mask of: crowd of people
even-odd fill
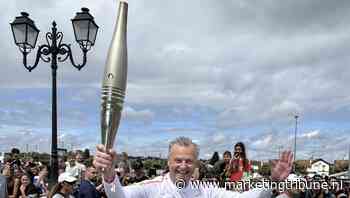
[[[99,168],[94,164],[85,159],[82,152],[78,151],[74,155],[70,155],[65,159],[59,157],[59,174],[58,183],[49,187],[48,177],[50,169],[47,164],[31,159],[20,159],[14,155],[4,161],[1,165],[0,188],[0,197],[17,198],[37,198],[41,197],[54,198],[102,198],[107,197],[103,183],[103,175]],[[190,180],[211,181],[217,181],[222,187],[225,182],[236,182],[244,180],[251,180],[253,171],[251,162],[248,159],[245,146],[242,142],[238,142],[233,146],[233,150],[223,152],[221,160],[218,152],[215,151],[211,159],[204,161],[199,160],[195,162],[193,174],[192,172]],[[128,154],[124,152],[118,160],[118,162],[115,166],[115,171],[119,182],[121,186],[131,186],[137,183],[152,181],[156,181],[171,171],[171,167],[167,166],[163,167],[163,172],[156,178],[148,174],[144,167],[143,161],[139,159],[133,160],[128,160]],[[343,189],[330,189],[292,190],[288,193],[290,197],[307,198],[350,198],[349,186],[343,186]],[[272,197],[277,197],[279,193],[276,189],[272,193]],[[6,189],[1,189],[2,186],[6,186]]]
[[[47,164],[45,164],[38,160],[18,158],[18,153],[11,153],[11,156],[4,160],[4,161],[1,165],[1,176],[5,185],[0,185],[0,186],[6,186],[6,189],[0,190],[0,198],[37,198],[41,197],[54,198],[77,198],[81,197],[88,198],[97,198],[106,197],[103,192],[102,180],[95,167],[86,161],[83,156],[82,152],[78,151],[74,155],[70,155],[65,161],[64,158],[59,158],[59,172],[58,183],[54,184],[49,189],[49,181],[48,179],[50,170]]]

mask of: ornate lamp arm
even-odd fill
[[[87,57],[86,55],[88,50],[84,49],[82,49],[83,53],[83,60],[82,64],[76,64],[73,58],[72,51],[70,45],[66,44],[60,44],[58,48],[59,50],[59,54],[61,55],[65,55],[67,56],[62,59],[60,56],[59,61],[61,62],[65,61],[69,56],[69,58],[73,66],[79,70],[84,67],[87,61]]]
[[[23,63],[25,68],[30,72],[38,65],[40,57],[44,62],[49,62],[50,60],[50,58],[48,57],[44,57],[41,55],[48,56],[46,55],[50,54],[50,46],[46,45],[42,45],[40,46],[39,46],[36,57],[34,65],[30,66],[31,65],[27,65],[27,56],[29,53],[28,51],[24,50],[22,51],[23,57]]]

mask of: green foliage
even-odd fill
[[[147,170],[152,169],[161,169],[165,168],[166,164],[167,164],[166,160],[159,159],[157,160],[148,159],[143,161],[144,168]]]
[[[305,165],[297,163],[295,163],[295,169],[296,173],[306,175],[307,173],[307,167]]]

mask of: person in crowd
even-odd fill
[[[81,162],[83,162],[83,156],[81,152],[78,152],[74,155],[76,156],[72,155],[68,157],[68,162],[66,162],[66,165],[65,172],[67,172],[73,176],[80,179],[84,179],[82,177],[86,169],[85,165]]]
[[[40,190],[41,196],[46,196],[48,192],[48,170],[47,166],[43,165],[39,167],[39,171],[38,175],[34,176],[34,185]]]
[[[146,175],[142,161],[138,159],[131,165],[132,169],[132,174],[130,174],[129,183],[130,184],[136,183],[149,179]]]
[[[229,173],[230,175],[230,181],[233,182],[239,181],[251,174],[252,170],[251,165],[247,157],[245,146],[242,142],[239,142],[235,144],[234,149],[234,154],[232,160],[231,158],[230,167]]]
[[[218,178],[218,180],[222,183],[228,180],[229,176],[230,176],[229,173],[230,163],[232,156],[230,151],[225,151],[223,154],[223,160],[216,162],[214,166],[215,174]]]
[[[6,164],[3,169],[2,174],[6,179],[7,189],[8,197],[10,198],[14,198],[14,194],[13,196],[14,190],[15,180],[13,168],[8,164]]]
[[[76,166],[78,166],[79,169],[83,174],[86,169],[86,165],[84,163],[84,156],[82,151],[78,150],[76,153],[75,158],[75,162]]]
[[[118,168],[116,170],[117,173],[119,178],[120,183],[124,186],[128,185],[129,183],[129,178],[130,180],[129,173],[125,170],[129,170],[125,163],[120,163]]]
[[[217,151],[215,151],[210,159],[205,163],[206,171],[207,171],[205,176],[207,180],[212,181],[216,181],[215,169],[214,168],[215,163],[219,161],[220,160],[219,155]]]
[[[15,198],[20,194],[21,178],[22,177],[24,173],[20,167],[16,166],[14,166],[14,183],[12,196]]]
[[[94,166],[90,166],[86,169],[85,174],[85,176],[80,185],[79,190],[79,198],[101,198],[101,192],[102,186],[99,186],[99,188],[96,187],[97,179],[97,172],[95,167]]]
[[[59,175],[65,172],[66,167],[66,163],[65,162],[64,157],[58,157],[58,169]]]
[[[212,167],[214,167],[215,163],[219,161],[220,160],[219,155],[217,151],[215,151],[212,156],[210,160],[209,161],[209,165]]]
[[[30,177],[32,176],[26,173],[22,175],[21,180],[20,190],[18,194],[17,193],[16,198],[24,198],[35,197],[39,197],[40,192],[38,190],[31,181]]]
[[[128,158],[128,154],[126,152],[122,152],[121,160],[118,164],[118,168],[122,168],[125,174],[128,175],[130,172],[131,168],[131,164]]]
[[[0,175],[0,197],[4,198],[8,198],[7,185],[7,180],[5,176],[4,175]]]
[[[71,173],[63,173],[59,175],[58,182],[52,189],[48,196],[48,198],[76,198],[71,194],[73,194],[76,184],[77,178],[71,175],[69,174]]]
[[[268,189],[255,189],[242,193],[232,191],[228,191],[218,188],[205,186],[201,185],[194,188],[191,186],[190,181],[194,170],[195,164],[198,159],[199,153],[199,148],[191,139],[184,137],[179,137],[170,143],[168,158],[169,173],[159,180],[148,183],[144,183],[141,185],[122,187],[116,174],[114,168],[114,162],[117,157],[115,150],[111,150],[107,151],[103,145],[97,145],[97,151],[93,162],[96,168],[103,171],[104,184],[106,192],[109,198],[139,198],[172,197],[192,198],[195,197],[207,198],[218,197],[227,198],[238,197],[245,198],[266,197],[271,197],[272,192]],[[273,165],[271,172],[271,178],[276,181],[280,181],[287,178],[292,168],[293,156],[289,150],[282,153],[282,154],[280,159]]]

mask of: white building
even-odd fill
[[[318,160],[313,161],[310,168],[307,168],[307,172],[309,177],[313,177],[315,175],[319,175],[324,177],[325,176],[329,176],[330,167],[330,163],[322,159],[318,159]]]

